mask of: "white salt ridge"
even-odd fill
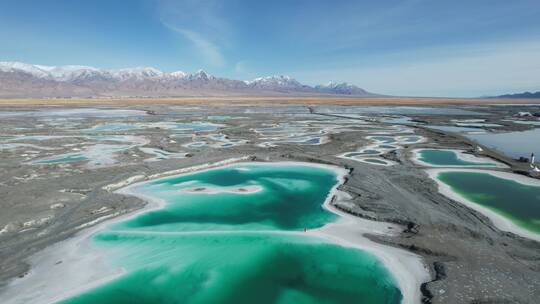
[[[141,181],[142,180],[146,178],[146,176],[144,175],[134,175],[136,176],[132,176],[122,181],[104,186],[101,188],[107,191],[112,191],[126,186],[135,182]]]
[[[10,232],[14,230],[14,225],[10,224],[8,224],[4,226],[0,231],[0,235],[2,235],[2,234]]]
[[[143,161],[148,162],[150,162],[163,160],[170,159],[177,159],[184,158],[186,157],[186,153],[166,151],[161,149],[144,147],[139,147],[140,151],[146,154],[153,155],[153,157],[147,158]]]
[[[61,203],[58,203],[50,205],[50,209],[60,209],[65,207],[65,204]]]
[[[392,166],[396,164],[395,162],[386,159],[380,158],[370,157],[367,157],[363,158],[358,158],[354,160],[356,160],[367,164],[381,166]],[[379,162],[383,162],[384,163],[379,163]],[[369,161],[372,160],[374,161]]]
[[[173,170],[151,175],[146,178],[150,179],[154,179],[166,176],[182,174],[196,171],[200,171],[231,164],[245,160],[247,160],[252,156],[244,156],[237,158],[231,158],[220,161],[213,163],[208,163],[191,167]]]
[[[206,169],[233,163],[249,159],[250,155],[238,158],[232,158],[224,160],[214,163],[208,163],[200,165],[179,169],[151,175],[150,176],[144,175],[136,175],[128,178],[119,182],[103,186],[102,189],[107,191],[111,191],[119,189],[140,181],[150,179],[154,179],[165,176],[174,175]]]
[[[384,135],[388,140],[377,138],[382,136],[372,135],[365,138],[374,142],[374,144],[365,146],[358,150],[357,151],[347,152],[337,155],[338,158],[348,159],[372,165],[387,166],[392,166],[397,164],[393,161],[377,157],[390,151],[401,149],[401,145],[410,144],[416,144],[424,142],[427,140],[425,137],[417,135],[397,136]],[[350,155],[354,153],[364,153],[352,156]],[[381,163],[370,161],[371,160],[379,161],[385,163]],[[410,138],[416,138],[411,142]],[[391,140],[391,143],[386,141]],[[387,147],[380,147],[382,146],[389,146]]]
[[[146,111],[136,110],[120,109],[98,108],[74,108],[66,109],[44,108],[43,109],[23,111],[0,111],[0,117],[68,117],[72,118],[93,117],[115,117],[138,116],[146,115]]]
[[[111,209],[105,206],[102,207],[98,209],[91,210],[91,213],[94,214],[99,214],[104,213],[110,210],[111,210]]]
[[[38,146],[38,145],[22,143],[7,143],[5,144],[0,144],[0,150],[15,150],[21,148],[32,148],[42,150],[55,150],[60,148],[52,147]]]
[[[116,213],[109,214],[98,218],[86,223],[80,225],[75,228],[77,230],[93,226],[98,223],[102,222],[107,219],[115,217],[121,214],[120,212],[116,212]]]
[[[60,164],[83,161],[87,161],[86,167],[90,169],[117,164],[118,162],[117,158],[120,152],[129,150],[133,148],[147,144],[150,141],[144,137],[136,136],[115,135],[111,136],[59,136],[60,138],[67,137],[78,137],[100,141],[114,141],[130,143],[130,145],[105,144],[99,143],[80,149],[75,152],[65,153],[46,157],[32,161],[31,164],[49,165],[52,164]],[[21,137],[24,139],[28,139],[28,137]],[[41,136],[37,138],[41,140]]]

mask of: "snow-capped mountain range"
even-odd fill
[[[305,85],[288,76],[276,76],[262,77],[249,81],[243,81],[217,77],[210,75],[202,70],[192,73],[186,73],[182,71],[167,73],[151,67],[141,67],[121,69],[100,69],[88,66],[71,65],[67,66],[53,66],[35,65],[18,62],[0,62],[0,97],[96,97],[119,96],[190,96],[223,95],[335,95],[373,96],[374,95],[356,86],[345,83],[336,84],[332,82],[326,85],[311,86]]]

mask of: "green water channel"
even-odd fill
[[[467,161],[459,158],[455,151],[446,150],[428,149],[423,149],[418,151],[419,156],[420,154],[419,160],[425,163],[436,166],[466,166],[489,167],[495,167],[496,165],[492,162],[477,162]]]
[[[92,245],[104,253],[111,266],[125,269],[125,275],[65,301],[70,304],[95,303],[401,303],[402,296],[393,277],[376,257],[364,251],[342,246],[304,233],[304,229],[316,228],[336,220],[336,216],[321,207],[331,190],[338,182],[336,172],[329,168],[287,163],[271,164],[248,163],[229,166],[196,173],[164,178],[135,185],[128,190],[132,195],[161,200],[164,205],[161,209],[150,210],[110,226],[94,236]]]
[[[32,163],[36,164],[47,164],[45,165],[58,164],[76,162],[88,160],[89,159],[80,153],[69,153],[67,154],[63,154],[59,156],[49,159],[47,159],[37,160]]]
[[[540,187],[522,184],[512,180],[499,177],[487,173],[475,172],[471,172],[449,171],[450,172],[441,172],[436,176],[439,180],[451,187],[452,190],[458,193],[472,202],[478,204],[495,212],[509,219],[518,226],[534,233],[540,234]]]

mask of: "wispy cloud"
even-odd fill
[[[206,39],[198,33],[190,30],[184,29],[180,29],[170,26],[166,26],[170,29],[182,35],[193,44],[194,47],[199,51],[202,56],[204,61],[208,64],[215,66],[221,66],[225,65],[226,61],[220,50],[218,46]]]
[[[222,5],[220,1],[210,0],[183,0],[179,1],[163,0],[157,0],[157,6],[160,22],[167,28],[179,34],[185,39],[191,43],[206,64],[219,67],[226,65],[226,59],[222,51],[223,45],[227,45],[228,29],[228,25],[220,16],[219,11]]]

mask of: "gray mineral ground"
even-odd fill
[[[416,107],[339,106],[319,104],[311,106],[269,103],[204,106],[200,104],[178,105],[129,102],[121,106],[88,105],[27,108],[5,105],[0,112],[0,302],[14,282],[32,273],[32,256],[54,244],[59,244],[97,225],[134,212],[147,204],[143,200],[113,192],[122,182],[133,176],[147,177],[169,171],[241,157],[262,162],[289,161],[329,164],[348,169],[349,174],[339,189],[348,194],[349,199],[332,201],[336,209],[367,220],[395,224],[399,231],[394,235],[366,234],[369,239],[384,246],[395,247],[418,255],[426,268],[428,280],[417,287],[425,303],[540,303],[540,242],[498,229],[487,216],[439,193],[436,183],[428,177],[424,167],[412,161],[413,150],[421,148],[456,149],[474,153],[479,145],[470,139],[467,132],[510,132],[532,130],[534,125],[511,122],[530,118],[516,118],[518,112],[540,113],[540,106],[440,105],[433,107]],[[538,178],[537,172],[529,172],[526,159],[519,160],[482,144],[481,156],[507,164],[507,168],[492,169]],[[477,127],[461,132],[430,128],[434,126],[456,127],[456,120],[465,121],[474,119],[500,126]],[[381,149],[367,136],[418,136],[423,140],[385,144]],[[375,164],[339,156],[347,152],[357,152],[367,148],[380,150],[372,157],[380,161]],[[529,158],[530,152],[524,146],[523,157]],[[539,137],[530,140],[540,142]]]

